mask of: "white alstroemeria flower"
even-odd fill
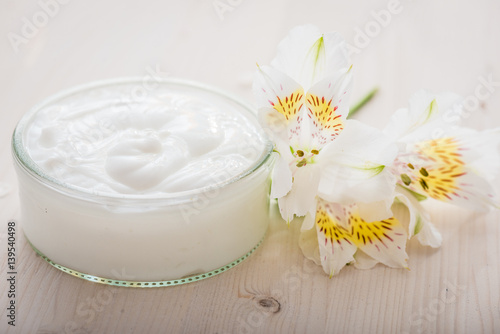
[[[499,201],[490,182],[500,170],[500,158],[499,154],[500,128],[484,131],[478,131],[457,126],[458,117],[452,115],[460,114],[461,98],[449,93],[434,95],[424,91],[419,91],[410,100],[409,109],[401,109],[396,112],[383,132],[396,142],[399,148],[399,153],[393,165],[389,168],[396,177],[401,188],[397,197],[416,215],[409,229],[410,237],[415,234],[421,243],[436,247],[440,245],[441,237],[419,204],[415,199],[429,197],[461,206],[484,211],[492,207],[499,207]]]
[[[331,276],[336,275],[346,264],[351,263],[358,269],[369,269],[379,263],[395,268],[407,268],[408,255],[405,250],[407,240],[415,235],[421,244],[436,248],[442,244],[442,238],[439,232],[430,221],[430,217],[417,199],[418,195],[398,185],[390,209],[392,217],[384,219],[374,217],[385,212],[384,203],[371,203],[344,205],[329,202],[319,199],[316,215],[307,215],[303,224],[299,243],[304,255],[323,267],[324,271]],[[396,205],[404,205],[408,210],[409,215],[397,209]],[[365,216],[374,215],[373,220],[362,219],[362,211],[365,211]]]
[[[460,108],[460,98],[451,94],[443,94],[435,96],[425,91],[420,91],[411,98],[409,108],[398,110],[384,131],[388,136],[392,135],[399,147],[400,151],[392,167],[393,174],[397,176],[401,185],[419,194],[454,204],[484,211],[491,207],[498,207],[498,200],[493,188],[489,182],[493,179],[500,169],[500,128],[483,131],[478,131],[456,126],[457,118],[448,117],[453,108]]]
[[[394,268],[407,268],[408,257],[405,250],[407,237],[406,229],[397,218],[393,217],[375,221],[365,221],[360,215],[358,206],[354,204],[348,205],[340,205],[319,199],[317,203],[317,212],[314,218],[307,216],[304,221],[300,241],[300,245],[305,256],[316,263],[321,264],[325,272],[332,276],[337,274],[347,264],[353,262],[356,267],[362,269],[372,268],[378,262]],[[312,228],[313,223],[316,227],[316,234]]]
[[[348,60],[346,46],[341,36],[335,33],[322,35],[314,26],[301,26],[292,30],[279,46],[279,51],[271,67],[259,66],[254,84],[254,91],[259,107],[260,120],[275,143],[275,149],[281,154],[274,169],[271,197],[277,198],[282,217],[289,223],[294,217],[317,212],[317,196],[325,200],[341,203],[382,201],[393,196],[395,182],[394,177],[384,166],[392,164],[398,148],[378,130],[353,120],[347,120],[349,89],[351,82],[351,67]]]
[[[300,245],[305,256],[320,264],[330,277],[337,274],[346,264],[352,263],[357,268],[368,269],[378,263],[397,268],[407,268],[406,241],[414,236],[424,245],[438,248],[443,240],[419,201],[429,197],[459,205],[483,210],[499,204],[490,182],[500,169],[500,128],[483,132],[457,127],[457,108],[461,101],[459,97],[450,93],[434,95],[424,91],[418,92],[410,101],[409,108],[396,111],[384,133],[354,120],[347,120],[349,96],[352,76],[346,44],[337,33],[323,34],[314,26],[307,25],[293,29],[279,45],[277,55],[270,66],[259,66],[254,84],[254,91],[259,108],[259,119],[274,142],[279,157],[274,169],[272,179],[271,197],[277,198],[281,215],[288,223],[296,216],[304,216]],[[401,214],[402,210],[391,210],[398,205],[405,205],[409,214]]]

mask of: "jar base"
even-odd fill
[[[257,248],[263,243],[264,237],[248,253],[228,264],[206,273],[202,273],[177,279],[160,281],[139,281],[117,280],[95,276],[77,271],[58,264],[54,262],[37,249],[25,235],[28,242],[37,255],[38,255],[52,266],[70,275],[96,283],[114,286],[140,288],[149,288],[171,286],[181,285],[183,284],[195,282],[218,275],[234,267],[239,264],[257,250]]]

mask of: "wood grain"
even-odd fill
[[[216,1],[135,1],[68,2],[16,52],[7,38],[10,31],[21,35],[24,19],[30,20],[42,9],[37,2],[5,0],[0,15],[0,51],[0,100],[2,104],[0,130],[0,186],[8,189],[0,198],[0,260],[2,271],[0,275],[0,332],[5,333],[411,333],[500,333],[500,211],[480,214],[439,203],[428,203],[434,221],[443,235],[443,246],[437,250],[426,248],[413,241],[408,244],[411,271],[391,269],[380,265],[369,271],[347,268],[330,280],[319,267],[304,259],[298,247],[299,225],[297,221],[289,227],[277,218],[272,221],[265,241],[255,254],[238,266],[219,276],[183,286],[149,289],[131,289],[105,286],[74,278],[51,267],[33,252],[22,235],[18,234],[17,320],[15,328],[7,325],[6,222],[12,218],[21,227],[17,189],[10,151],[10,137],[17,121],[33,105],[50,94],[87,81],[122,76],[146,76],[149,68],[158,69],[163,75],[183,77],[218,86],[251,101],[251,80],[256,61],[265,64],[273,57],[277,43],[292,26],[307,22],[316,23],[324,29],[340,31],[349,43],[355,45],[356,35],[374,21],[374,14],[388,9],[389,1],[328,2],[324,1],[219,1],[234,4],[220,19],[213,7]],[[380,128],[397,108],[405,106],[411,94],[422,87],[437,91],[454,91],[465,96],[473,96],[483,80],[491,76],[493,82],[500,81],[500,3],[494,0],[466,1],[400,0],[401,12],[390,16],[390,22],[353,57],[355,72],[354,98],[361,96],[375,85],[380,87],[379,95],[356,117]],[[500,84],[494,84],[487,98],[482,99],[465,122],[474,128],[482,129],[500,125]]]

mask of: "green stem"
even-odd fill
[[[378,87],[375,87],[360,100],[354,105],[350,108],[350,111],[347,117],[348,118],[352,117],[355,113],[359,111],[365,104],[369,102],[378,91]]]

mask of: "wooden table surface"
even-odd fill
[[[298,246],[299,224],[295,221],[289,228],[277,218],[272,222],[265,241],[255,254],[238,266],[219,276],[183,286],[149,289],[118,288],[92,283],[72,277],[55,269],[35,255],[22,235],[17,188],[10,150],[10,136],[19,118],[41,99],[66,88],[93,80],[124,76],[147,76],[151,71],[165,77],[182,77],[218,86],[252,102],[251,81],[256,62],[266,64],[274,57],[276,45],[292,26],[304,23],[317,23],[324,31],[340,31],[352,47],[355,73],[354,99],[375,86],[381,87],[378,96],[356,117],[378,127],[383,127],[394,110],[405,105],[412,93],[421,88],[437,91],[453,91],[469,98],[474,108],[466,123],[478,130],[500,125],[500,2],[495,0],[461,1],[404,0],[350,1],[219,0],[153,1],[2,0],[0,14],[0,100],[2,105],[0,128],[0,288],[0,333],[322,333],[500,333],[500,211],[479,214],[440,203],[427,203],[434,221],[443,235],[443,246],[435,251],[410,241],[408,248],[410,271],[387,268],[381,265],[367,271],[347,268],[330,280],[319,267],[304,259]],[[17,245],[16,327],[8,326],[7,223],[11,219],[18,226]]]

